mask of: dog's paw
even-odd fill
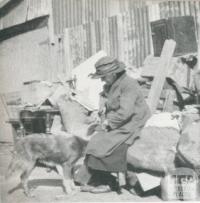
[[[65,193],[69,195],[69,194],[73,194],[79,191],[80,191],[80,186],[77,186],[75,185],[73,180],[69,179],[68,180],[64,180],[63,183],[65,189]]]
[[[71,194],[73,190],[72,188],[71,181],[70,179],[66,180],[63,180],[63,184],[65,189],[65,193],[67,194]]]
[[[71,187],[69,186],[64,188],[66,189],[65,190],[66,194],[71,194],[73,191]]]
[[[62,200],[66,198],[66,194],[62,194],[64,195],[57,195],[55,196],[55,200]]]

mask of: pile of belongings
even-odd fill
[[[177,145],[177,152],[179,157],[183,162],[184,163],[192,168],[196,169],[200,169],[200,121],[199,114],[200,106],[194,104],[192,108],[192,106],[187,106],[190,108],[187,108],[186,113],[183,113],[183,120],[181,136]]]
[[[129,147],[127,155],[127,160],[133,171],[139,174],[137,178],[143,182],[144,178],[148,178],[143,174],[154,173],[156,177],[160,177],[168,171],[176,168],[178,163],[180,162],[186,166],[192,168],[199,167],[200,159],[200,126],[199,109],[195,106],[191,109],[187,109],[181,112],[163,112],[154,114],[147,122],[145,127],[141,131],[140,136],[135,141],[133,145]],[[52,106],[59,108],[62,117],[55,116],[51,130],[52,133],[57,135],[66,133],[67,137],[70,134],[86,137],[87,136],[89,127],[96,122],[99,122],[97,111],[97,102],[96,98],[101,90],[99,83],[91,86],[96,87],[88,91],[89,86],[83,85],[84,79],[82,78],[85,67],[88,67],[87,61],[77,69],[75,69],[74,74],[76,74],[77,82],[76,92],[62,81],[60,85],[55,89],[49,91],[47,97]],[[160,183],[160,179],[154,179],[156,183],[154,186],[153,181],[149,183],[154,187]],[[87,96],[89,102],[84,100],[85,96],[84,92],[89,94]],[[146,190],[151,189],[148,185],[145,185]],[[84,77],[87,78],[88,74],[85,74]],[[91,101],[93,97],[96,101]],[[36,104],[40,105],[41,101]],[[95,97],[93,96],[95,91]]]

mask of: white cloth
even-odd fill
[[[167,112],[163,112],[163,113],[154,114],[150,117],[146,123],[145,127],[151,126],[160,127],[169,127],[177,129],[179,132],[180,130],[179,124],[177,119],[173,117],[171,113]]]
[[[81,97],[80,95],[78,99],[80,103],[82,99],[82,101],[85,105],[90,106],[90,108],[95,110],[99,108],[99,94],[102,90],[103,83],[98,79],[91,79],[88,75],[95,72],[95,68],[94,66],[97,61],[101,58],[107,55],[104,51],[99,51],[99,52],[89,58],[78,66],[72,70],[72,77],[76,76],[75,77],[77,78],[76,87],[77,92],[80,92],[80,94],[78,94],[83,96]]]
[[[159,186],[160,184],[161,178],[156,176],[151,175],[146,173],[136,173],[136,175],[139,181],[141,186],[144,191],[147,191],[154,188]]]

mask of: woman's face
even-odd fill
[[[116,75],[114,72],[113,74],[109,74],[104,76],[105,77],[101,77],[101,81],[105,82],[107,85],[112,85],[113,83],[116,79]]]

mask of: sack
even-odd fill
[[[196,122],[192,123],[186,127],[183,131],[177,146],[178,156],[179,156],[184,160],[186,164],[192,165],[192,167],[197,168],[199,168],[200,166],[200,121],[198,122]]]
[[[142,129],[140,138],[136,140],[134,144],[128,149],[127,158],[128,163],[132,165],[134,168],[141,169],[151,170],[155,171],[162,172],[166,171],[166,169],[173,169],[175,168],[174,159],[175,161],[176,148],[180,135],[178,131],[177,130],[173,128],[160,127],[146,127]]]

